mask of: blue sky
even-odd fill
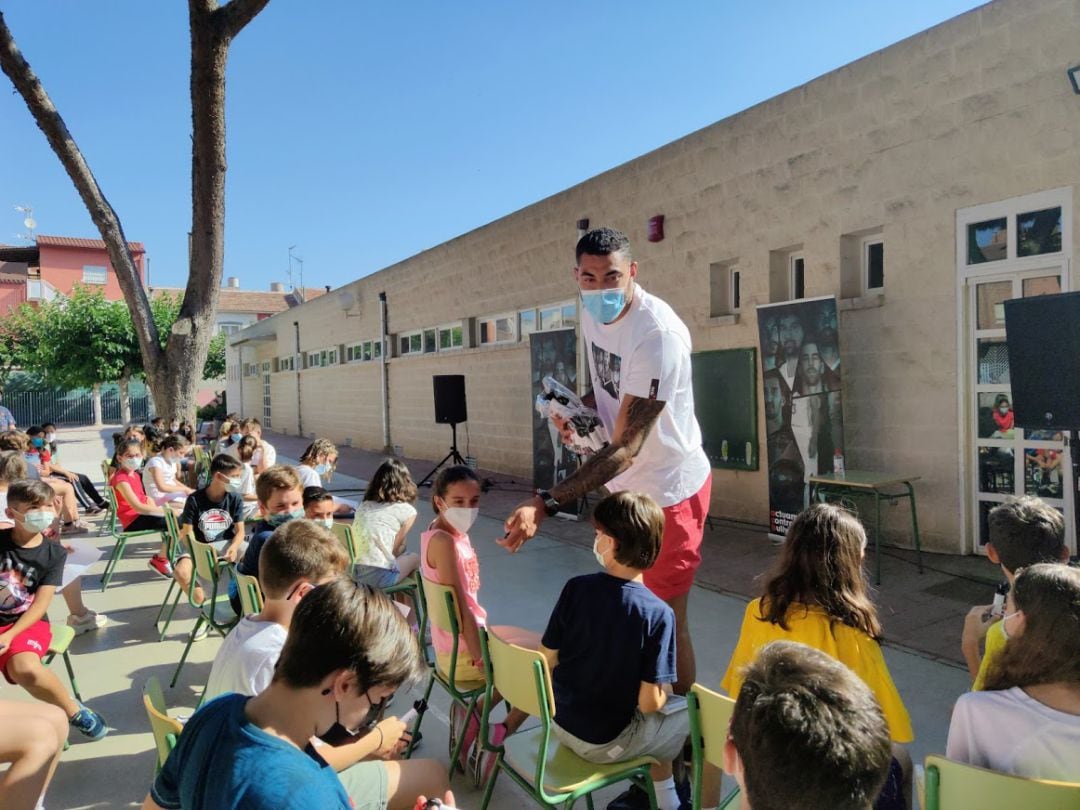
[[[767,2],[588,2],[369,2],[274,0],[232,45],[228,77],[228,173],[225,274],[238,276],[244,289],[267,289],[271,280],[285,281],[290,244],[304,261],[304,284],[338,286],[466,232],[978,5],[966,0]],[[154,285],[179,285],[186,275],[186,234],[190,226],[189,55],[186,3],[181,0],[115,0],[99,3],[24,0],[4,4],[5,20],[72,131],[131,239],[146,242]],[[0,76],[0,242],[16,244],[22,218],[13,205],[32,204],[41,234],[98,237],[87,212],[22,102]]]

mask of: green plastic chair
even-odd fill
[[[562,805],[568,809],[584,795],[589,810],[593,810],[592,793],[616,783],[630,781],[647,793],[651,810],[657,810],[650,769],[657,761],[651,757],[640,757],[619,763],[597,764],[584,760],[562,745],[551,745],[551,730],[555,707],[548,662],[540,652],[505,642],[481,627],[480,636],[487,676],[486,698],[480,735],[484,749],[496,753],[496,760],[486,786],[481,810],[489,806],[498,774],[503,771],[538,803],[544,806]],[[540,719],[540,725],[508,736],[500,746],[489,742],[490,713],[495,689],[512,706]]]
[[[333,523],[333,530],[350,556],[350,561],[355,565],[366,553],[371,541],[359,512],[358,511],[351,525],[338,522]],[[388,595],[403,594],[411,603],[417,621],[421,643],[426,635],[427,622],[425,602],[421,590],[418,572],[415,572],[397,583],[381,590]],[[427,653],[425,648],[425,658]]]
[[[115,530],[116,524],[116,519],[115,504],[113,500],[106,498],[106,511],[99,526],[98,536],[103,536],[111,533]],[[101,463],[101,469],[103,474],[104,488],[109,490],[110,470],[111,459],[103,459]]]
[[[177,518],[174,512],[168,508],[164,508],[164,514],[167,529],[164,536],[166,541],[167,556],[171,565],[175,565],[184,547]],[[182,589],[174,576],[171,580],[168,588],[155,619],[155,629],[159,624],[168,606],[168,613],[165,617],[164,626],[160,629],[159,641],[163,641],[182,593]],[[169,606],[169,598],[175,593],[171,606]]]
[[[114,544],[101,579],[101,590],[105,591],[109,584],[129,540],[138,537],[161,534],[160,530],[142,530],[130,532],[122,530],[117,515],[117,495],[111,484],[105,487],[106,496],[112,516],[109,533],[114,539]]]
[[[1072,783],[1026,778],[996,772],[949,760],[941,756],[931,755],[925,759],[925,794],[921,797],[923,810],[969,810],[974,807],[983,810],[1076,810],[1080,807],[1080,783]]]
[[[159,772],[176,744],[183,727],[179,720],[169,716],[160,682],[156,676],[151,676],[143,686],[143,704],[148,716],[155,743],[157,755],[155,765],[155,773]]]
[[[473,714],[486,687],[483,680],[460,681],[457,675],[461,620],[456,594],[452,587],[439,584],[422,577],[425,601],[428,606],[427,614],[433,626],[451,635],[453,642],[450,660],[449,671],[443,671],[436,660],[431,666],[430,675],[423,699],[425,706],[428,702],[433,688],[436,683],[447,693],[453,703],[462,709],[464,721],[460,730],[451,728],[448,743],[450,755],[450,773],[452,777],[455,769],[462,770],[459,759],[469,719]],[[413,730],[414,737],[418,734],[423,717],[421,712]]]
[[[243,574],[234,570],[233,574],[237,584],[242,610],[242,615],[253,615],[261,612],[264,604],[263,596],[259,582],[255,576]]]
[[[214,547],[189,536],[187,541],[191,549],[194,568],[193,586],[188,594],[189,604],[199,612],[191,631],[183,653],[169,687],[175,686],[196,635],[203,626],[207,625],[224,638],[241,618],[232,609],[225,584],[228,579],[221,574],[230,568],[230,564],[220,560]],[[202,582],[205,598],[201,605],[194,602],[194,583],[196,579]]]
[[[695,682],[686,698],[689,718],[692,750],[692,810],[701,810],[704,766],[707,762],[723,772],[723,753],[735,701]],[[738,797],[740,791],[736,787],[718,804],[721,809],[731,807]]]
[[[58,654],[62,657],[71,685],[73,694],[78,701],[82,702],[82,697],[79,690],[69,653],[69,646],[75,635],[74,629],[66,625],[52,625],[52,639],[48,651],[42,660],[45,665],[49,665]]]

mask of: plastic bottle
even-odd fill
[[[843,453],[840,448],[836,448],[833,460],[833,472],[836,477],[843,477],[845,474],[845,466]]]

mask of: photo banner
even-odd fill
[[[563,446],[558,432],[550,421],[539,414],[535,407],[536,398],[543,389],[542,379],[549,376],[579,396],[589,388],[588,384],[579,385],[577,355],[577,333],[575,328],[565,329],[531,333],[530,338],[531,370],[530,405],[532,420],[534,456],[533,469],[533,485],[538,489],[549,490],[579,468],[578,456]],[[577,515],[577,501],[561,504],[561,512]]]
[[[835,296],[757,306],[766,431],[769,498],[769,534],[775,539],[782,539],[795,516],[808,505],[810,476],[844,470],[844,456],[837,302]]]

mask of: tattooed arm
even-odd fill
[[[612,441],[609,445],[589,458],[576,472],[557,485],[550,493],[559,502],[574,500],[602,486],[630,467],[663,409],[665,402],[626,395],[621,402]],[[519,505],[505,523],[506,536],[498,542],[512,552],[518,550],[524,542],[534,536],[546,514],[542,499],[535,497]]]

